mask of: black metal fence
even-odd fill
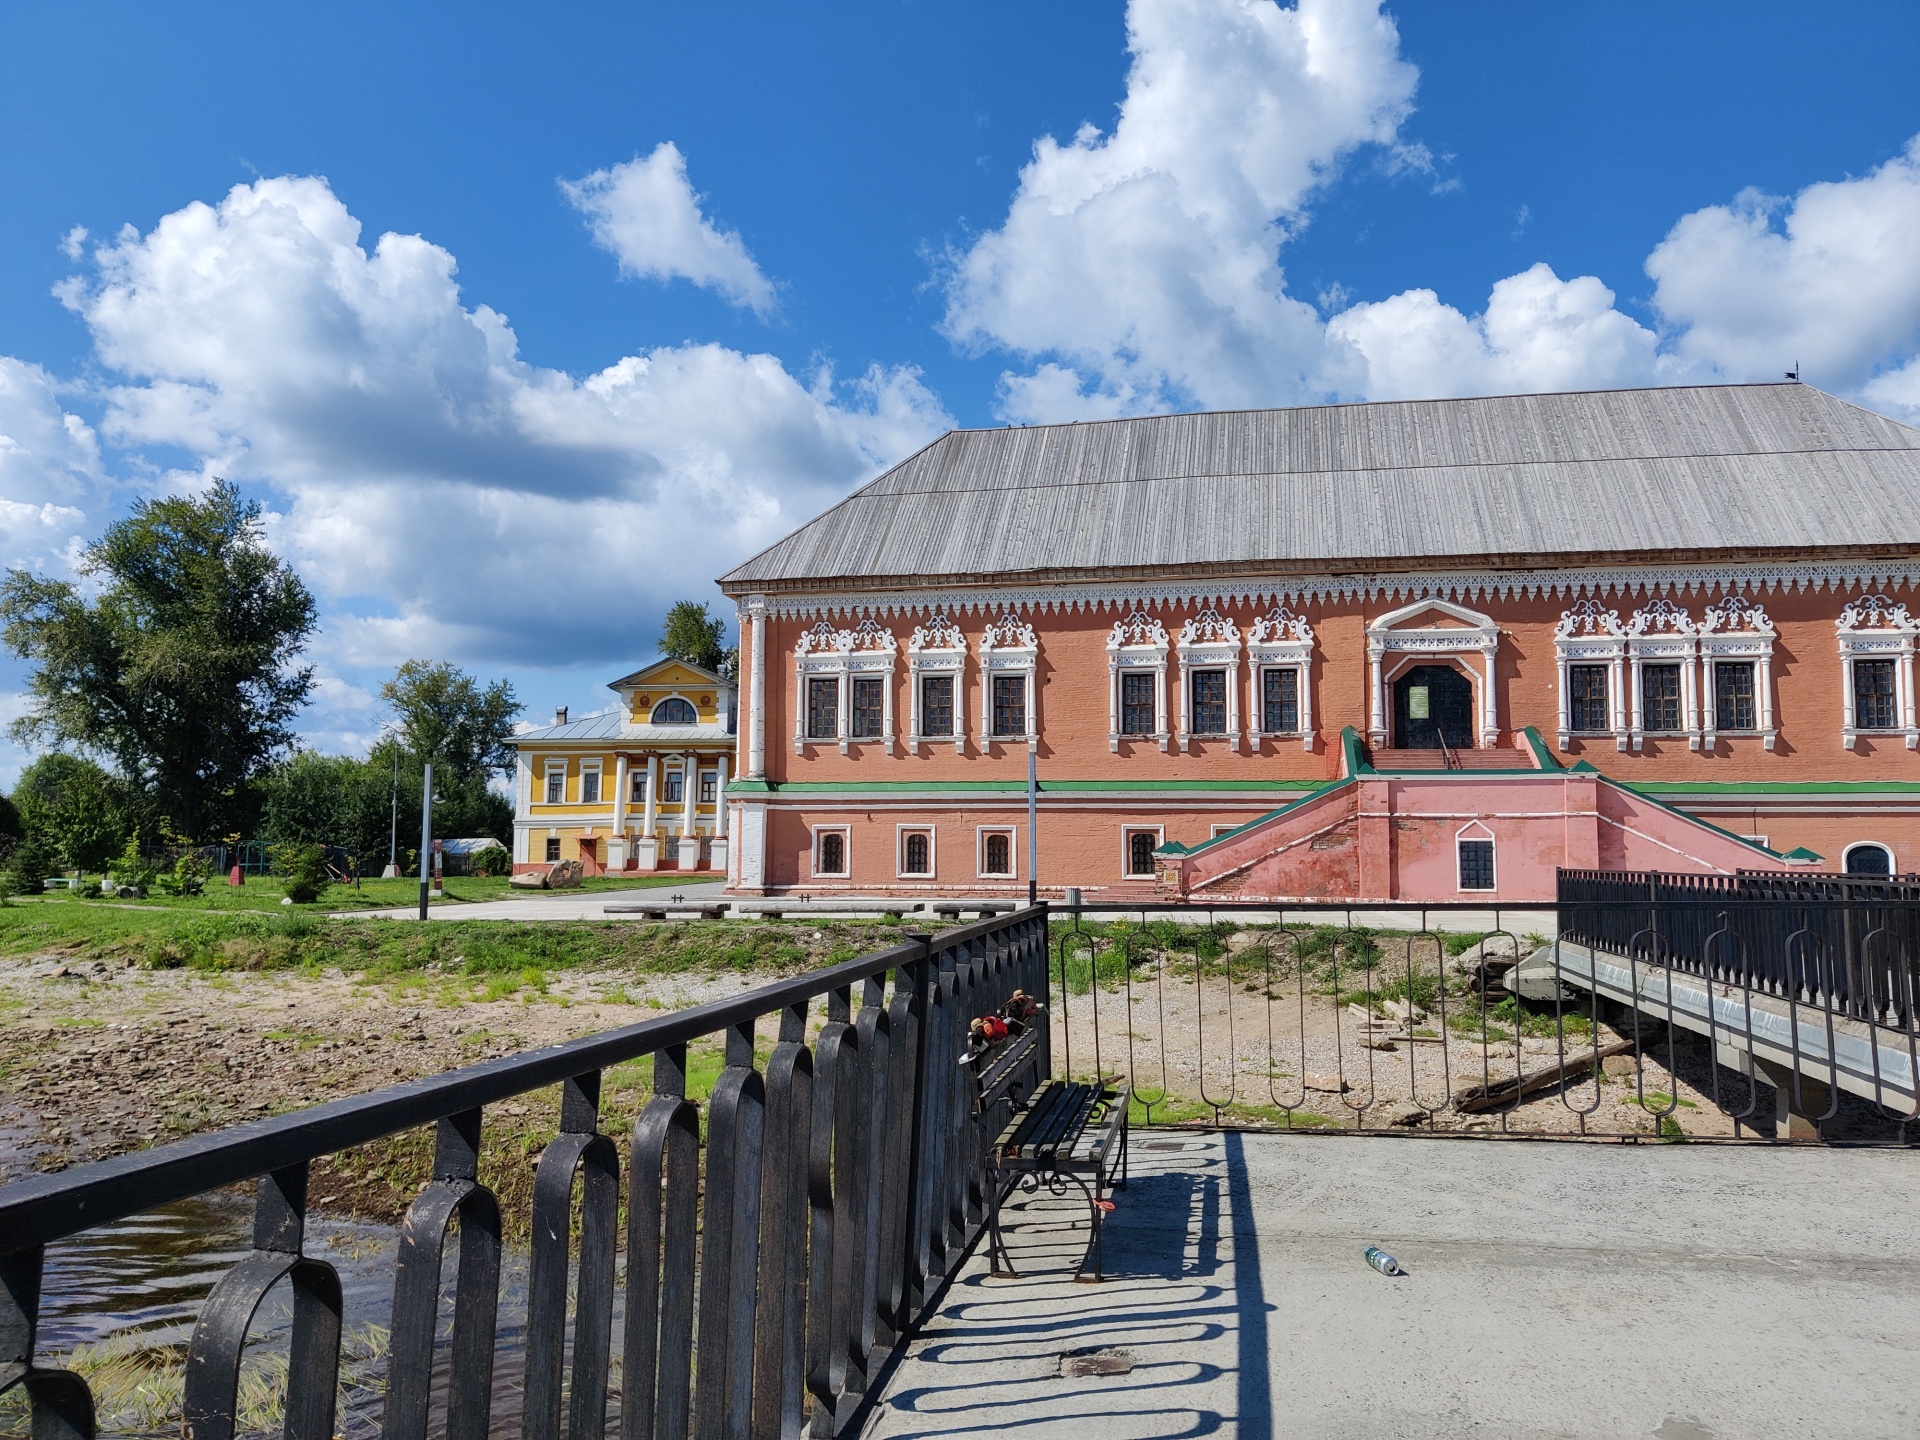
[[[1562,870],[1558,886],[1562,937],[1871,1023],[1914,1033],[1916,992],[1920,989],[1920,883],[1910,878],[1865,879],[1840,875],[1722,875]]]
[[[1750,1060],[1766,1020],[1764,993],[1733,999],[1745,1031],[1728,1027],[1726,1002],[1687,1009],[1662,977],[1690,966],[1671,945],[1646,946],[1642,923],[1598,892],[1556,918],[1549,909],[1458,904],[1125,906],[1087,905],[1053,912],[1054,1050],[1064,1074],[1126,1078],[1140,1123],[1207,1123],[1321,1132],[1436,1133],[1641,1140],[1779,1138],[1772,1083]],[[1793,1103],[1803,1111],[1814,1093],[1820,1138],[1901,1144],[1920,1104],[1891,1069],[1856,1103],[1843,1099],[1841,1070],[1830,1044],[1809,1074],[1832,1083],[1818,1092],[1792,1081]],[[1556,936],[1635,958],[1624,983],[1600,984],[1553,943]],[[1782,954],[1798,931],[1789,923],[1756,899],[1750,956]],[[1910,1077],[1918,1057],[1903,1039],[1889,1062]],[[1874,955],[1888,930],[1855,923]],[[1827,1018],[1801,996],[1800,1029]],[[1742,1048],[1744,1070],[1723,1064],[1727,1047]],[[1717,952],[1725,925],[1703,932]]]
[[[859,1412],[878,1371],[966,1252],[984,1218],[978,1133],[960,1057],[971,1018],[998,1007],[1016,988],[1043,994],[1048,976],[1045,907],[908,941],[816,973],[617,1031],[4,1187],[0,1204],[0,1393],[22,1385],[30,1396],[35,1440],[87,1440],[94,1432],[93,1398],[80,1376],[34,1363],[45,1246],[87,1229],[201,1193],[258,1179],[252,1251],[212,1287],[187,1354],[183,1433],[191,1440],[231,1440],[248,1331],[270,1290],[287,1280],[294,1294],[283,1434],[289,1440],[332,1440],[340,1363],[342,1289],[333,1265],[303,1249],[309,1167],[317,1158],[423,1125],[437,1128],[433,1178],[413,1204],[399,1237],[383,1425],[388,1440],[423,1440],[430,1428],[466,1440],[515,1426],[533,1440],[598,1440],[616,1422],[621,1439],[838,1434]],[[540,1155],[534,1180],[522,1415],[492,1413],[501,1246],[501,1206],[477,1176],[485,1107],[560,1083],[559,1135]],[[655,1060],[652,1096],[623,1145],[599,1129],[601,1072],[647,1055]],[[724,1065],[704,1107],[688,1095],[688,1045],[723,1035]],[[436,1357],[448,1249],[452,1248],[451,1338]],[[618,1277],[616,1220],[625,1185],[624,1279]],[[622,1353],[613,1356],[617,1284],[623,1290]],[[763,1065],[755,1043],[761,1027],[778,1031]]]

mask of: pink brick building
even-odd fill
[[[1801,385],[1699,387],[1208,414],[948,434],[721,580],[742,616],[739,776],[727,789],[730,885],[740,893],[1021,894],[1077,886],[1092,900],[1155,895],[1533,900],[1550,897],[1555,867],[1920,869],[1920,733],[1913,674],[1920,507],[1920,433]],[[1038,831],[1027,834],[1028,757],[1039,776]]]

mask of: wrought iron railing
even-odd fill
[[[1594,984],[1593,968],[1562,956],[1550,908],[1459,903],[1345,904],[1086,905],[1053,911],[1054,1049],[1062,1074],[1127,1078],[1139,1124],[1192,1122],[1335,1133],[1462,1133],[1643,1139],[1777,1138],[1775,1115],[1760,1108],[1769,1082],[1751,1062],[1729,1069],[1722,1050],[1765,1051],[1764,992],[1689,1011],[1665,975],[1687,963],[1643,945],[1624,984]],[[1902,1039],[1883,1057],[1894,1067],[1844,1101],[1839,1061],[1830,1045],[1806,1073],[1833,1082],[1820,1134],[1865,1143],[1903,1143],[1920,1107],[1910,1079],[1920,1056]],[[1629,956],[1637,930],[1584,912],[1558,927],[1559,937]],[[1788,1019],[1803,1029],[1825,1017],[1816,1009]]]
[[[1869,879],[1836,875],[1758,874],[1722,875],[1562,870],[1558,886],[1562,938],[1593,945],[1872,1024],[1914,1033],[1916,992],[1920,990],[1920,884],[1910,878]]]
[[[535,1440],[598,1440],[616,1420],[620,1437],[836,1434],[859,1414],[879,1370],[965,1255],[984,1217],[978,1135],[959,1058],[971,1018],[1000,1006],[1015,988],[1045,993],[1047,917],[1042,907],[908,941],[829,969],[620,1030],[0,1188],[0,1393],[21,1385],[30,1396],[35,1440],[90,1440],[94,1400],[79,1374],[35,1365],[45,1247],[89,1228],[226,1186],[258,1180],[251,1253],[220,1278],[203,1306],[187,1355],[183,1421],[187,1440],[230,1440],[248,1331],[267,1293],[285,1279],[295,1291],[283,1433],[287,1440],[332,1440],[340,1360],[342,1289],[333,1266],[304,1248],[309,1165],[340,1150],[430,1124],[437,1132],[433,1173],[400,1230],[382,1428],[388,1440],[422,1440],[430,1429],[467,1440],[510,1427]],[[499,1202],[477,1178],[485,1107],[559,1083],[559,1135],[538,1158],[532,1203],[522,1415],[505,1417],[491,1408],[503,1229]],[[600,1077],[611,1065],[653,1056],[653,1093],[623,1146],[601,1131]],[[688,1045],[724,1035],[724,1066],[704,1107],[688,1095]],[[435,1357],[449,1244],[454,1248],[450,1343]],[[611,1382],[616,1300],[624,1301],[617,1397]],[[617,1275],[617,1217],[623,1185],[627,1210],[624,1275]],[[756,1029],[778,1025],[769,1059],[756,1061]]]

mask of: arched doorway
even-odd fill
[[[1892,857],[1885,847],[1876,843],[1858,843],[1847,848],[1844,858],[1845,873],[1850,876],[1865,878],[1886,878],[1893,873]]]
[[[1446,665],[1419,665],[1408,670],[1393,681],[1393,730],[1395,747],[1406,749],[1438,749],[1443,735],[1448,746],[1455,749],[1474,748],[1474,693],[1471,681],[1457,669]]]

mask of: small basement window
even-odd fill
[[[1495,888],[1494,843],[1491,839],[1463,838],[1457,841],[1458,859],[1459,889],[1463,891],[1490,891]]]

